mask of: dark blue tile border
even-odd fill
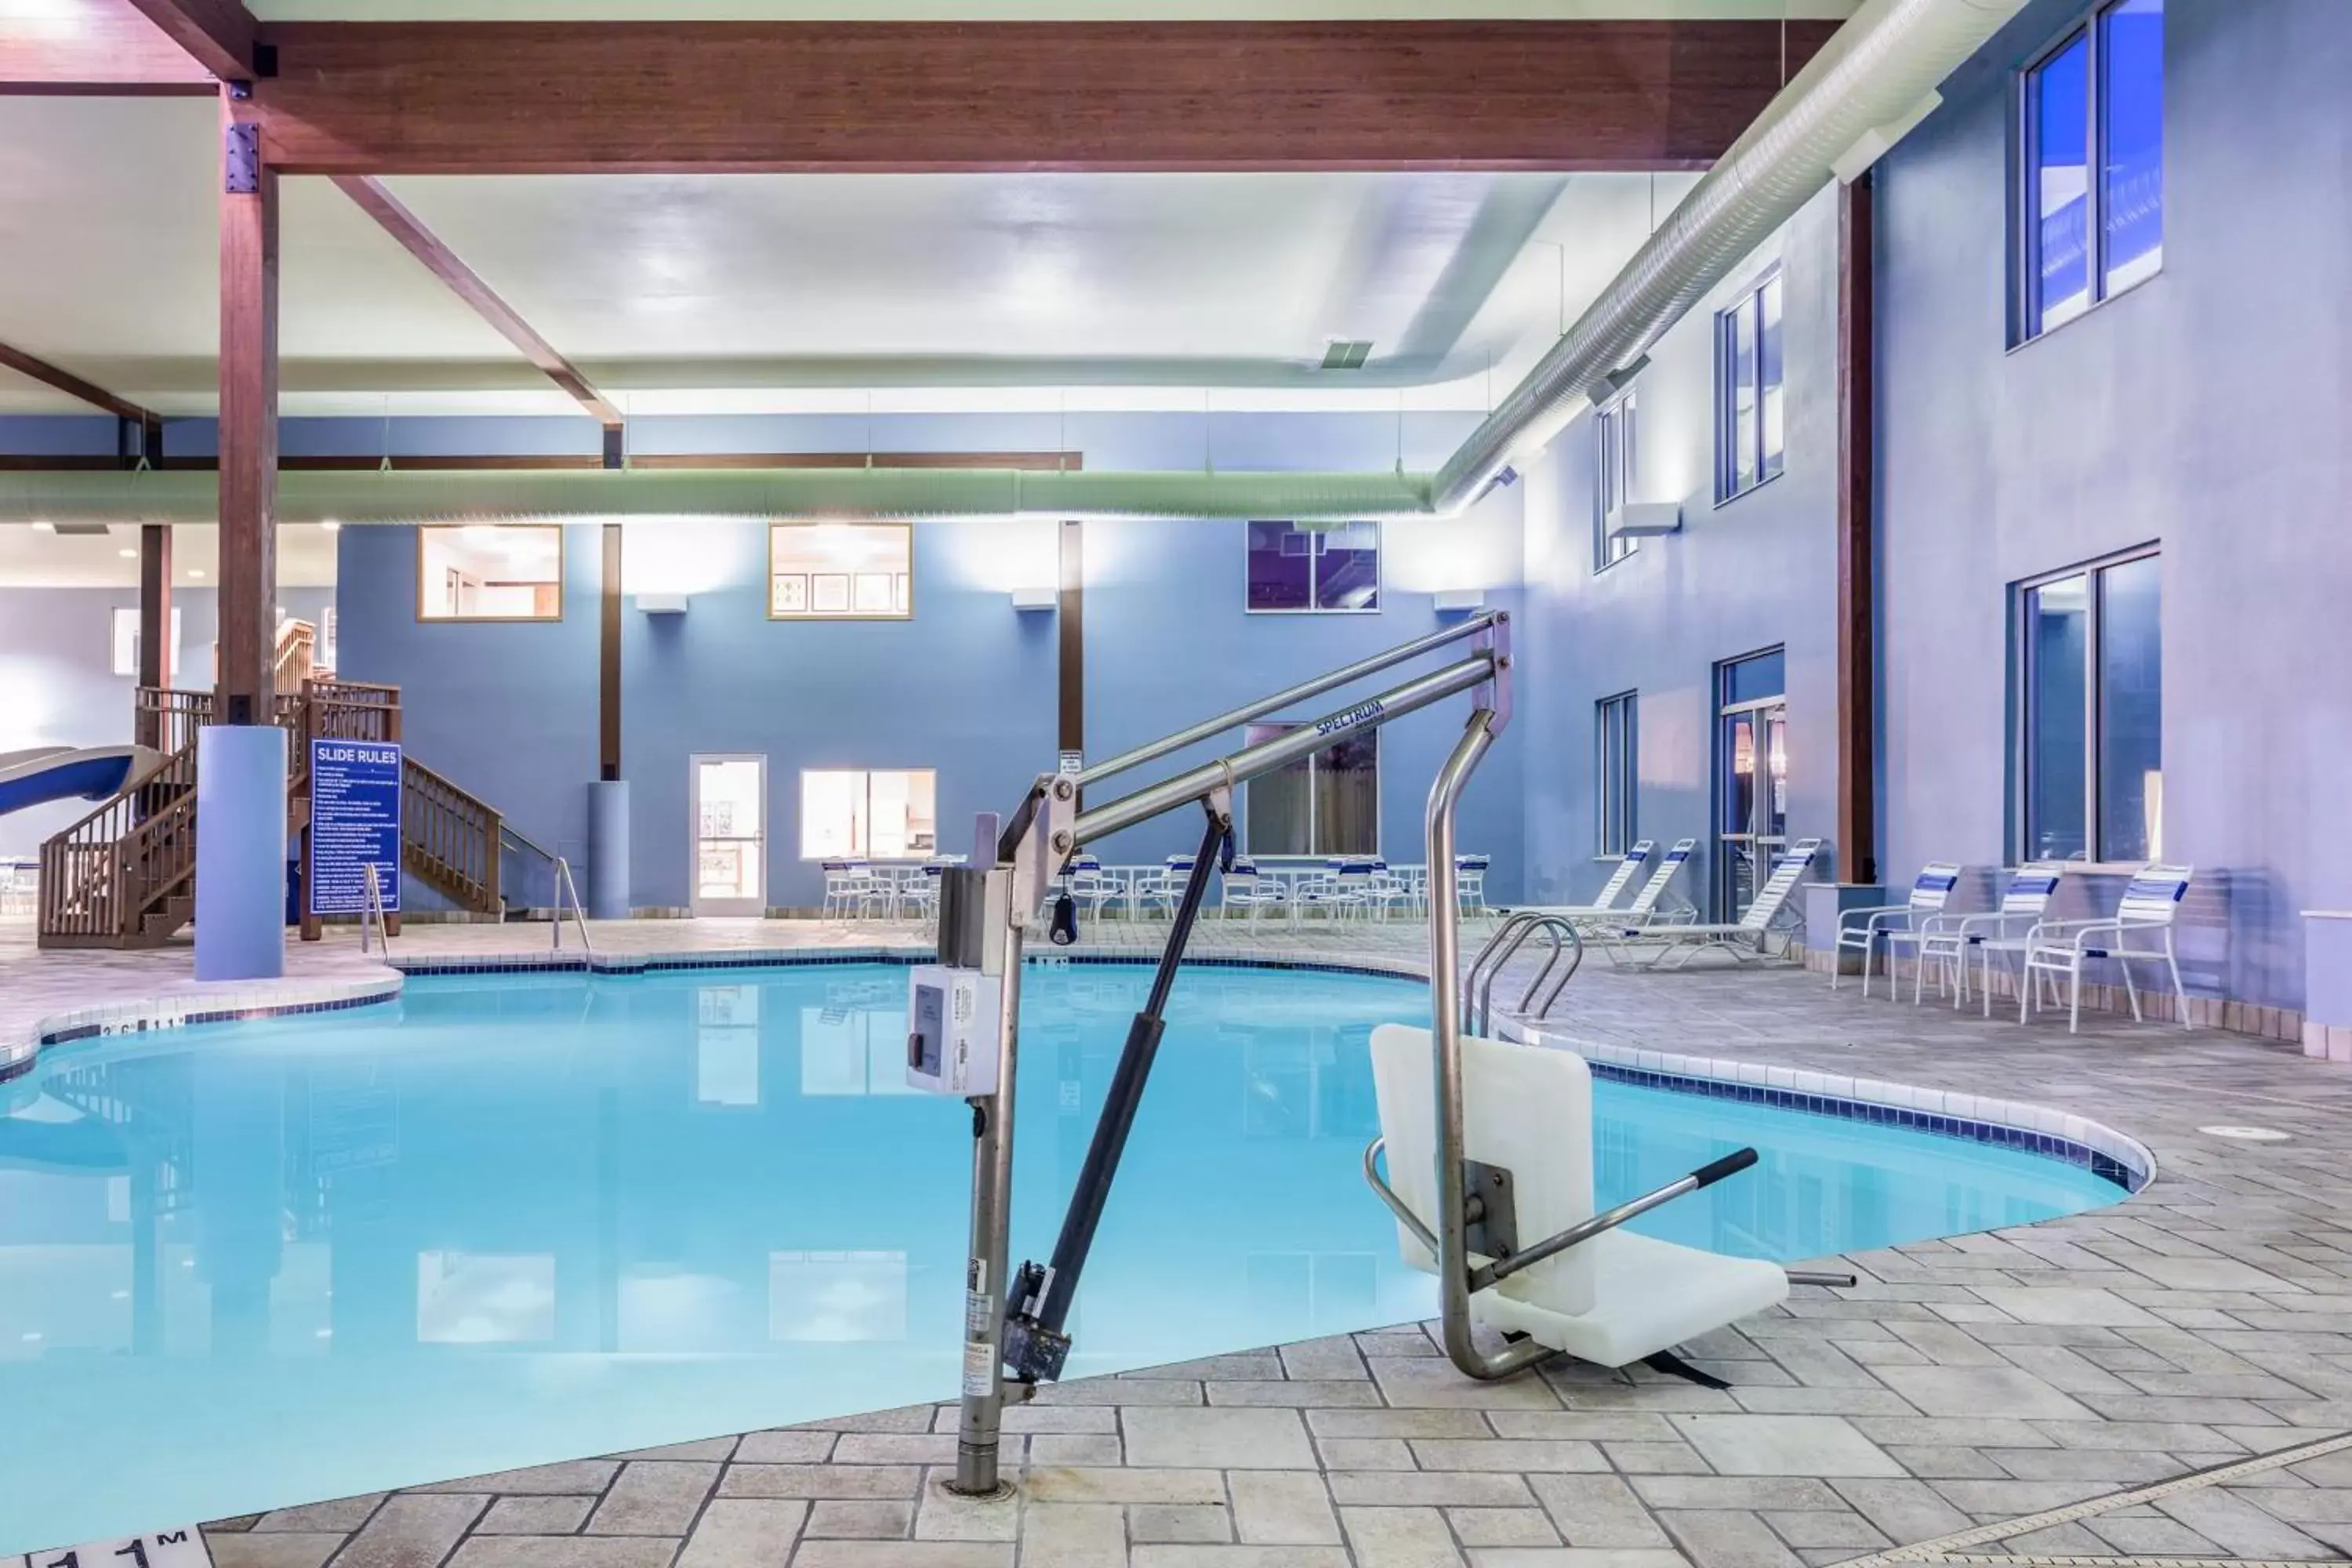
[[[249,1021],[374,1005],[398,999],[395,991],[376,994],[309,1002],[294,1002],[235,1008],[219,1008],[180,1014],[168,1020],[158,1018],[131,1018],[114,1023],[79,1025],[41,1035],[36,1042],[38,1047],[63,1045],[98,1037],[138,1034],[203,1024]],[[28,1068],[37,1056],[26,1058],[23,1065]]]

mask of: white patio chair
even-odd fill
[[[1164,914],[1172,921],[1195,862],[1193,855],[1168,856],[1161,868],[1140,879],[1131,891],[1131,900],[1139,916],[1148,913]]]
[[[1773,870],[1738,922],[1635,926],[1620,923],[1603,931],[1601,938],[1613,965],[1649,968],[1679,967],[1704,952],[1722,952],[1740,963],[1774,957],[1786,951],[1786,938],[1801,921],[1790,903],[1796,887],[1817,857],[1822,840],[1815,837],[1795,840],[1776,860]],[[1769,947],[1770,940],[1777,932],[1785,938],[1779,953]]]
[[[1863,995],[1868,996],[1874,961],[1882,943],[1887,950],[1890,995],[1895,992],[1894,962],[1897,946],[1916,945],[1922,936],[1921,922],[1943,911],[1957,883],[1961,868],[1958,863],[1936,862],[1926,865],[1916,879],[1906,903],[1843,910],[1832,964],[1832,990],[1840,985],[1843,952],[1858,950],[1862,955]],[[1864,916],[1860,924],[1847,923],[1850,916]]]
[[[2121,973],[2135,1021],[2145,1019],[2130,965],[2138,962],[2164,963],[2169,974],[2180,1026],[2190,1028],[2187,994],[2178,964],[2174,936],[2176,917],[2194,873],[2191,866],[2152,863],[2142,868],[2130,880],[2113,917],[2040,922],[2025,937],[2020,1002],[2020,1024],[2039,1003],[2042,985],[2047,982],[2054,994],[2059,975],[2067,979],[2069,1033],[2078,1030],[2083,969],[2086,959],[2112,959]]]
[[[1254,861],[1236,857],[1230,868],[1222,872],[1220,910],[1221,918],[1231,921],[1238,912],[1245,915],[1253,928],[1265,910],[1287,910],[1287,895],[1278,878],[1263,873]]]
[[[820,862],[825,887],[821,914],[827,919],[867,919],[882,901],[885,894],[866,863],[847,860]]]
[[[1484,854],[1464,854],[1455,857],[1458,911],[1463,916],[1489,913],[1485,889],[1485,879],[1491,867],[1491,857]]]
[[[1933,966],[1942,985],[1949,984],[1956,1011],[1963,1004],[1969,989],[1968,962],[1972,952],[1979,956],[1984,1016],[1990,1017],[1990,965],[1994,952],[2022,952],[2025,937],[2042,916],[2060,882],[2063,867],[2056,861],[2033,861],[2014,869],[1997,910],[1966,914],[1941,913],[1916,921],[1915,1006],[1923,999],[1926,975]]]
[[[1706,1252],[1613,1228],[1606,1228],[1469,1297],[1476,1323],[1508,1335],[1524,1335],[1590,1363],[1613,1368],[1650,1360],[1718,1328],[1777,1306],[1787,1298],[1790,1280],[1779,1264]],[[1463,1158],[1508,1171],[1517,1233],[1522,1248],[1595,1216],[1591,1075],[1583,1059],[1570,1051],[1467,1037],[1461,1041]],[[1389,1187],[1423,1233],[1438,1211],[1436,1110],[1430,1031],[1391,1023],[1375,1028],[1370,1044]],[[1425,1273],[1437,1271],[1432,1247],[1399,1215],[1398,1242],[1404,1263]],[[1735,1155],[1692,1173],[1704,1184],[1742,1168]]]
[[[1067,889],[1078,908],[1091,917],[1101,919],[1108,908],[1121,900],[1123,886],[1117,877],[1107,872],[1099,859],[1088,854],[1072,861],[1066,879]]]

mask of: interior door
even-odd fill
[[[766,792],[764,755],[696,755],[690,759],[692,819],[694,826],[691,911],[696,916],[761,916],[766,911]]]

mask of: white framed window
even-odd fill
[[[1785,402],[1781,276],[1777,267],[1716,318],[1717,405],[1717,500],[1722,504],[1783,471]]]
[[[1637,692],[1628,691],[1601,700],[1596,705],[1595,797],[1599,855],[1622,857],[1637,838],[1638,762]]]
[[[1379,523],[1371,521],[1318,524],[1254,520],[1246,524],[1246,609],[1251,613],[1374,613],[1379,609],[1381,576]]]
[[[563,529],[554,524],[495,525],[424,526],[417,528],[419,621],[526,622],[562,619]]]
[[[137,605],[113,606],[110,618],[110,670],[116,676],[136,679],[140,673],[141,611]],[[183,637],[183,611],[175,605],[170,614],[171,646],[166,675],[177,673]]]
[[[2148,278],[2161,268],[2163,216],[2163,73],[2164,0],[2107,0],[2087,10],[2020,74],[2018,107],[2019,180],[2014,219],[2016,341],[2027,341]]]
[[[802,772],[801,853],[803,859],[874,858],[886,859],[927,857],[937,853],[936,773],[927,770],[809,770]]]
[[[1246,784],[1244,843],[1253,857],[1305,856],[1371,856],[1379,854],[1379,731],[1368,729],[1348,733],[1323,749]],[[1302,728],[1294,721],[1247,725],[1244,744],[1255,746]]]
[[[903,522],[779,522],[770,525],[770,619],[911,619],[912,525]]]
[[[2161,555],[2149,547],[2027,580],[2015,587],[2013,819],[2020,858],[2132,863],[2163,857]]]
[[[1639,539],[1622,535],[1612,539],[1607,531],[1609,517],[1632,500],[1635,486],[1637,413],[1636,394],[1630,390],[1597,411],[1593,422],[1596,439],[1593,541],[1593,570],[1599,571],[1636,552]]]

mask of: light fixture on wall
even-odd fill
[[[1604,531],[1609,538],[1647,538],[1662,536],[1678,531],[1683,521],[1679,502],[1627,502],[1610,511],[1604,520]]]
[[[1020,613],[1053,611],[1057,607],[1058,591],[1052,586],[1029,586],[1013,588],[1011,595],[1013,608]]]
[[[1467,614],[1483,608],[1486,602],[1485,591],[1480,588],[1439,590],[1433,595],[1434,610],[1440,614]]]
[[[335,532],[340,531],[342,525],[339,520],[330,518],[322,521],[319,525],[322,531],[329,532]]]
[[[635,595],[635,605],[640,613],[649,616],[682,616],[688,612],[688,595],[679,593],[641,593]]]

